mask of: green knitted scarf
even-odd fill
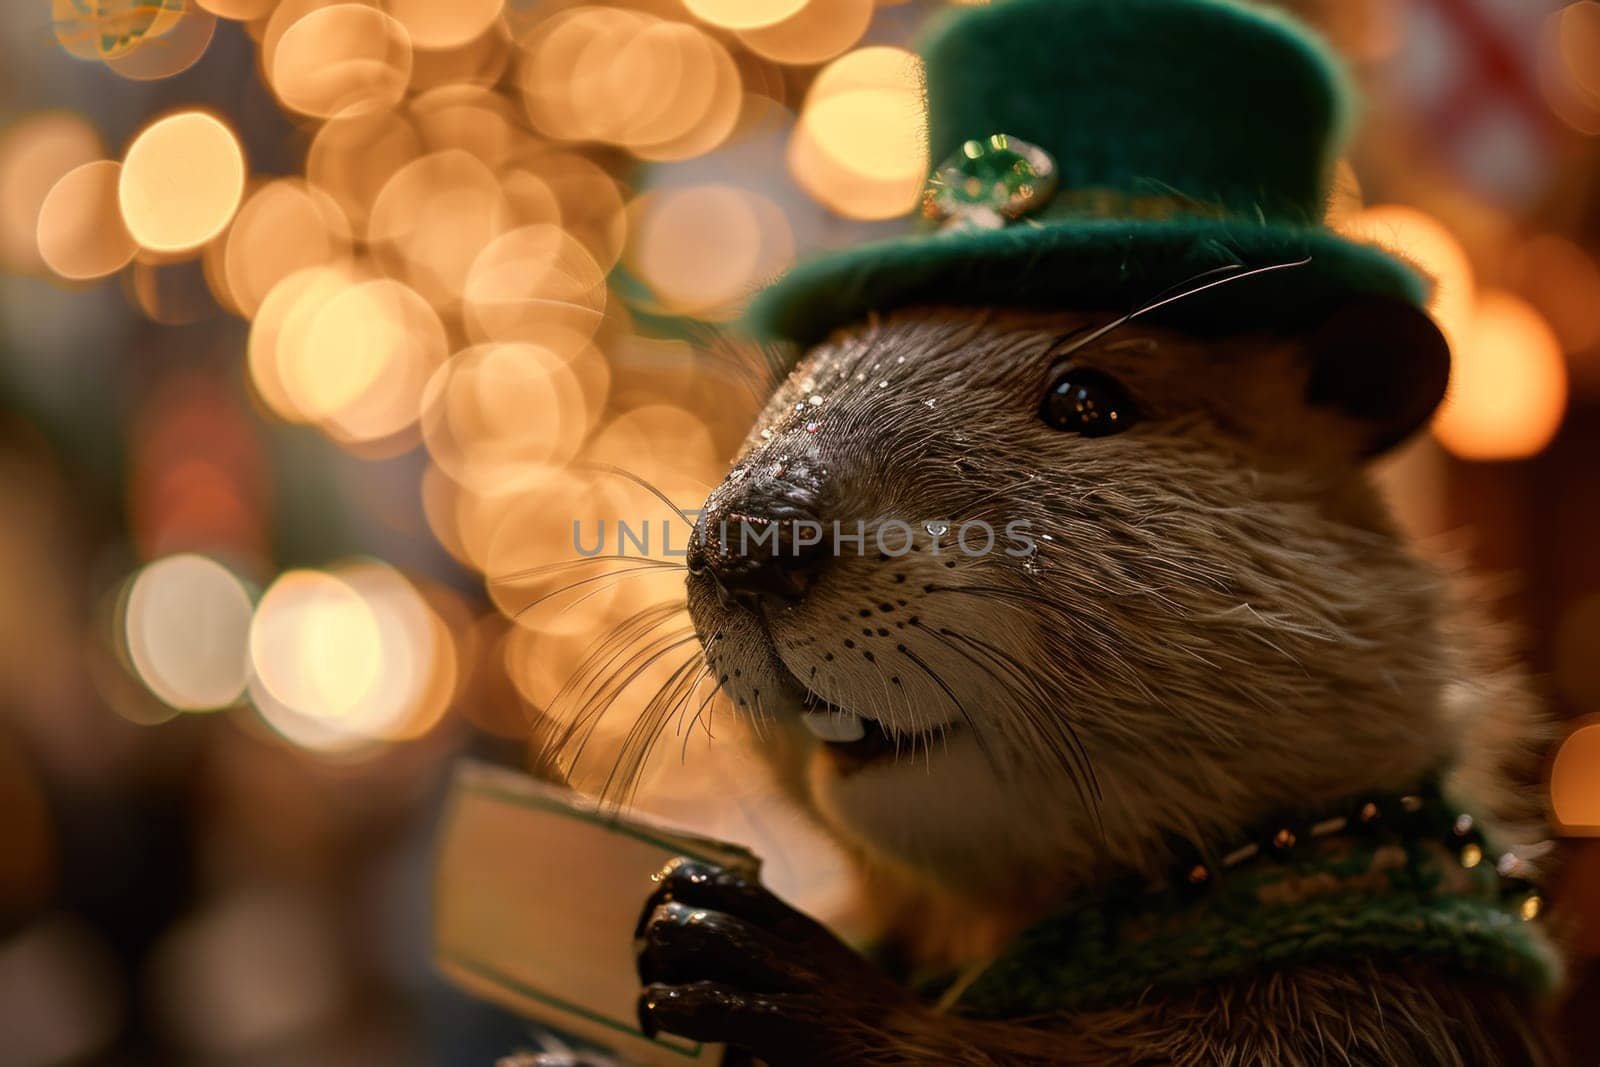
[[[1359,799],[1321,818],[1275,822],[1224,856],[1193,857],[1164,885],[1135,887],[1082,903],[1027,930],[957,994],[954,982],[945,995],[961,1014],[992,1018],[1103,1008],[1135,999],[1150,990],[1192,987],[1259,971],[1327,961],[1369,959],[1428,963],[1535,993],[1550,991],[1560,980],[1560,962],[1536,919],[1542,902],[1526,879],[1526,864],[1512,852],[1496,854],[1472,817],[1447,803],[1433,787],[1409,795]]]

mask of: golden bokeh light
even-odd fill
[[[443,4],[435,0],[387,0],[387,9],[407,30],[413,43],[417,48],[441,50],[459,47],[484,34],[498,20],[506,0],[452,0]]]
[[[232,218],[242,198],[245,180],[244,158],[238,140],[227,126],[208,113],[186,110],[155,121],[137,136],[125,154],[119,184],[119,203],[125,225],[141,247],[157,252],[182,252],[197,248],[222,231]]]
[[[296,410],[313,422],[325,422],[373,389],[396,356],[396,351],[407,348],[406,323],[386,321],[400,310],[390,287],[409,293],[400,283],[385,279],[354,284],[303,310],[302,329],[287,329],[278,355],[279,376]],[[442,327],[438,332],[439,348],[443,348]]]
[[[549,138],[573,141],[600,138],[607,128],[623,120],[608,112],[593,116],[577,109],[576,95],[587,88],[592,94],[612,90],[610,75],[617,52],[628,37],[654,21],[642,12],[600,6],[578,6],[558,13],[538,23],[519,42],[526,55],[518,70],[524,106],[534,128]],[[579,85],[580,77],[590,85]]]
[[[103,149],[96,131],[80,115],[53,111],[31,115],[9,126],[0,137],[0,262],[11,271],[26,272],[43,268],[36,239],[40,210],[47,196],[66,172],[100,158]]]
[[[1471,460],[1503,460],[1529,457],[1544,449],[1559,427],[1566,407],[1567,386],[1566,371],[1558,339],[1538,311],[1521,298],[1499,290],[1483,291],[1464,333],[1456,343],[1449,391],[1432,428],[1437,439],[1455,455]]]
[[[470,267],[464,292],[464,312],[468,335],[476,342],[513,341],[533,343],[567,355],[581,350],[598,330],[605,310],[607,291],[604,272],[580,243],[557,225],[538,224],[519,228],[497,238],[479,253]]]
[[[1545,22],[1538,70],[1541,87],[1548,105],[1559,118],[1581,134],[1600,135],[1600,6],[1589,0],[1576,0],[1550,15]]]
[[[641,405],[618,415],[596,434],[583,453],[585,461],[627,471],[650,482],[681,507],[697,506],[723,474],[723,458],[702,416],[675,404],[654,403]],[[613,488],[631,500],[635,509],[655,511],[665,506],[634,482],[624,480]],[[661,512],[657,517],[668,517],[672,512]]]
[[[769,25],[742,30],[738,35],[741,42],[752,51],[768,59],[784,64],[807,65],[825,62],[841,54],[854,45],[865,32],[874,12],[873,0],[812,0],[788,17]]]
[[[540,153],[523,162],[523,168],[538,179],[558,205],[561,226],[588,250],[602,270],[608,271],[618,262],[626,240],[627,226],[623,195],[616,181],[594,162],[578,155],[566,153]],[[523,219],[528,222],[546,221],[536,217]]]
[[[262,302],[251,325],[247,345],[247,365],[252,386],[262,403],[279,417],[292,422],[310,421],[311,416],[300,409],[285,380],[283,364],[288,353],[305,349],[307,335],[318,311],[337,296],[365,278],[350,264],[306,268],[289,275],[272,288]]]
[[[499,174],[502,189],[506,196],[514,218],[521,224],[538,224],[559,225],[562,220],[562,208],[559,200],[548,182],[531,171],[519,166],[510,166]]]
[[[1569,353],[1581,352],[1600,341],[1600,265],[1582,248],[1568,239],[1552,234],[1533,237],[1518,247],[1511,258],[1518,289],[1538,304]]]
[[[222,264],[228,297],[236,310],[248,317],[254,315],[269,291],[284,278],[307,267],[340,264],[350,257],[352,240],[350,223],[331,196],[299,179],[277,179],[257,188],[240,208],[222,245]]]
[[[395,171],[373,204],[366,237],[387,273],[403,278],[435,306],[449,306],[460,300],[470,270],[480,251],[513,224],[510,207],[494,174],[481,160],[457,148],[420,157]]]
[[[335,569],[365,599],[378,619],[385,670],[379,684],[357,710],[357,720],[368,733],[387,741],[413,740],[428,733],[445,715],[455,694],[459,679],[459,656],[455,638],[447,622],[413,584],[393,568],[375,561],[365,561]]]
[[[731,186],[710,185],[650,192],[630,205],[631,242],[625,259],[628,266],[650,290],[664,312],[717,320],[733,318],[750,295],[789,266],[794,256],[794,240],[784,213],[766,197]]]
[[[343,3],[312,10],[288,26],[278,39],[268,71],[268,80],[280,100],[290,109],[316,117],[358,116],[387,109],[400,101],[411,78],[412,45],[403,25],[380,10],[357,3]]]
[[[538,24],[523,43],[529,55],[520,72],[524,105],[533,126],[550,138],[572,141],[594,140],[623,146],[642,158],[654,160],[684,159],[705,153],[725,140],[737,122],[742,101],[742,79],[725,47],[696,27],[625,9],[587,6],[569,9]]]
[[[1552,765],[1549,785],[1551,806],[1555,822],[1565,832],[1600,833],[1600,721],[1590,719],[1580,725],[1568,735],[1559,747]]]
[[[534,344],[487,344],[462,351],[441,367],[428,384],[422,404],[422,432],[432,458],[455,482],[482,492],[503,492],[524,481],[530,472],[567,461],[577,454],[590,428],[584,391],[567,358],[551,350]]]
[[[414,49],[411,84],[414,91],[425,91],[432,88],[463,85],[490,86],[499,81],[508,69],[514,52],[513,42],[508,28],[502,20],[496,20],[482,33],[475,38],[449,48],[431,49],[419,46]]]
[[[312,719],[336,719],[353,711],[373,691],[385,666],[381,630],[371,605],[348,583],[322,571],[296,570],[283,573],[261,597],[249,629],[249,654],[255,678],[265,692],[290,712]]]
[[[858,219],[882,219],[907,214],[915,207],[928,170],[920,62],[915,55],[898,47],[874,46],[847,53],[824,68],[810,87],[786,157],[791,173],[807,192],[839,214]]]
[[[411,117],[422,138],[426,150],[432,153],[454,148],[465,151],[492,167],[498,167],[508,159],[526,136],[518,113],[504,96],[479,85],[447,85],[419,94],[410,103]]]
[[[192,0],[198,7],[223,18],[239,21],[249,21],[263,18],[270,14],[278,0]]]
[[[293,330],[286,334],[278,355],[279,378],[290,401],[302,416],[317,422],[337,439],[350,442],[373,442],[401,433],[417,420],[424,387],[449,353],[445,329],[433,307],[399,281],[383,278],[351,285],[318,305],[303,331]]]
[[[117,162],[102,160],[83,164],[64,175],[51,190],[38,211],[37,240],[38,257],[58,276],[76,281],[97,278],[115,273],[132,260],[137,245],[124,225],[117,197],[121,168]]]
[[[684,6],[696,17],[712,25],[731,30],[746,30],[772,25],[791,18],[808,5],[808,0],[683,0]]]
[[[251,695],[259,713],[277,732],[296,746],[324,752],[350,752],[378,743],[414,739],[430,731],[447,710],[457,685],[458,665],[455,641],[447,625],[411,582],[391,567],[378,561],[364,560],[338,565],[325,574],[315,571],[327,589],[342,588],[354,601],[339,596],[336,607],[316,609],[330,613],[322,624],[349,643],[359,630],[364,651],[370,638],[379,667],[368,687],[340,711],[325,703],[297,707],[268,687],[260,676],[252,682]],[[300,669],[314,667],[314,661],[305,661]]]
[[[307,178],[312,185],[331,196],[355,227],[364,227],[374,200],[393,174],[423,153],[420,135],[410,121],[396,112],[386,111],[358,117],[337,119],[323,124],[314,137],[307,157]]]
[[[126,600],[123,628],[129,656],[143,683],[164,702],[181,710],[206,710],[232,705],[243,695],[249,671],[249,635],[252,613],[249,594],[241,582],[223,566],[204,556],[186,554],[166,557],[145,567],[135,578]]]
[[[505,636],[501,645],[505,671],[522,698],[535,708],[546,711],[552,707],[594,641],[594,635],[587,633],[555,633],[518,626]],[[575,575],[569,579],[578,582],[583,577]],[[592,573],[602,573],[597,566]]]
[[[436,464],[430,461],[423,472],[420,482],[420,494],[424,517],[430,532],[447,553],[460,564],[472,570],[481,570],[482,562],[481,557],[475,558],[469,550],[460,525],[463,490]]]
[[[1429,311],[1454,348],[1458,350],[1474,312],[1475,276],[1468,254],[1452,232],[1434,217],[1414,207],[1396,204],[1382,204],[1366,208],[1341,220],[1329,220],[1337,231],[1353,240],[1374,244],[1401,256],[1417,266],[1433,281],[1434,287],[1429,302]]]
[[[1560,25],[1559,52],[1578,89],[1600,102],[1600,9],[1593,3],[1570,3],[1558,13]]]
[[[643,160],[662,161],[689,159],[709,152],[729,137],[738,122],[743,102],[742,78],[731,56],[717,40],[691,26],[671,21],[650,26],[629,41],[616,61],[642,78],[630,92],[627,108],[631,120],[620,130],[619,142]]]

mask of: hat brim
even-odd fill
[[[1256,268],[1283,266],[1173,302],[1150,314],[1149,319],[1200,332],[1289,331],[1314,327],[1353,296],[1388,296],[1421,307],[1430,285],[1412,266],[1379,248],[1346,240],[1326,229],[1222,220],[1180,218],[1160,220],[1094,219],[1014,224],[1006,229],[947,231],[878,241],[804,261],[754,298],[745,321],[757,336],[814,345],[836,329],[897,308],[932,305],[1001,306],[1127,312],[1224,276]]]

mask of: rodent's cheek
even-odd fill
[[[714,595],[697,595],[691,583],[689,602],[690,613],[711,675],[735,706],[749,712],[774,713],[799,706],[800,694],[792,677],[783,670],[760,620],[748,611],[736,605],[725,605]]]
[[[1015,684],[1014,673],[992,665],[988,647],[1014,648],[1027,639],[1025,615],[994,603],[985,594],[959,595],[964,586],[992,581],[978,560],[964,560],[955,568],[946,567],[947,557],[838,561],[802,601],[769,614],[766,627],[787,671],[820,699],[891,728],[914,733],[940,729],[957,722],[989,734],[1002,727],[970,715],[971,708],[1006,702],[1005,685]]]

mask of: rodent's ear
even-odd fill
[[[1450,356],[1448,342],[1430,317],[1422,310],[1399,299],[1365,296],[1347,302],[1319,327],[1305,344],[1310,363],[1306,400],[1313,406],[1336,408],[1359,426],[1358,452],[1372,457],[1403,441],[1426,422],[1444,397],[1449,378]]]

